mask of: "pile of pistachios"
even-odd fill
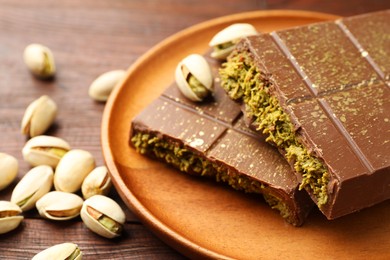
[[[21,122],[21,133],[30,138],[25,144],[22,150],[23,159],[32,167],[20,180],[13,189],[10,201],[0,201],[0,234],[9,232],[17,228],[24,218],[22,213],[36,208],[42,218],[54,221],[65,221],[81,216],[83,223],[93,232],[107,238],[112,238],[120,236],[125,220],[125,214],[118,203],[107,196],[112,185],[111,179],[105,166],[96,166],[94,157],[90,152],[80,149],[72,149],[68,142],[58,137],[44,135],[56,119],[58,106],[49,96],[44,95],[28,104]],[[49,48],[40,44],[31,44],[25,48],[23,57],[27,67],[33,75],[40,79],[54,78],[56,70],[54,56]],[[126,71],[114,70],[103,74],[94,80],[89,88],[89,96],[96,101],[105,102],[114,88],[124,77]],[[82,253],[78,246],[72,243],[63,243],[51,247],[37,254],[33,259],[82,259]],[[15,157],[5,153],[0,153],[0,190],[4,189],[16,179],[19,169],[19,163]]]
[[[10,201],[0,201],[0,234],[8,232],[17,228],[23,220],[23,212],[36,208],[41,217],[54,221],[64,221],[75,218],[80,215],[83,222],[90,230],[106,238],[113,238],[120,235],[125,221],[125,214],[119,205],[107,195],[111,187],[111,179],[105,166],[96,167],[92,154],[87,151],[79,149],[72,149],[68,142],[58,137],[43,135],[55,121],[58,108],[55,101],[45,95],[29,104],[22,119],[21,126],[21,132],[30,138],[22,149],[22,154],[25,161],[32,167],[15,186]],[[213,94],[213,78],[209,64],[203,56],[198,54],[191,54],[178,63],[175,73],[175,78],[178,86],[183,95],[193,101],[199,102]],[[238,41],[243,37],[258,34],[251,24],[234,24],[227,27],[215,35],[209,44],[213,50],[211,57],[218,60],[224,60],[234,48]],[[40,44],[31,44],[24,50],[24,60],[27,67],[34,76],[41,79],[54,78],[56,71],[54,56],[49,48]],[[91,83],[88,94],[94,101],[105,102],[114,88],[124,79],[125,71],[121,70],[114,70],[102,74]],[[82,253],[79,247],[73,243],[61,243],[53,246],[37,254],[33,259],[82,259]],[[0,191],[11,184],[17,176],[18,170],[18,161],[11,155],[0,153]],[[82,196],[77,195],[81,192]]]

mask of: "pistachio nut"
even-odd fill
[[[55,65],[54,57],[50,49],[43,45],[34,43],[36,44],[31,44],[26,47],[24,51],[24,56],[23,54],[24,61],[31,73],[40,78],[49,78],[54,76],[56,70]]]
[[[46,260],[50,259],[61,260],[81,260],[82,258],[82,252],[78,246],[77,244],[66,242],[67,243],[63,243],[55,245],[44,250],[35,255],[32,259],[33,260]]]
[[[108,238],[112,238],[116,237],[120,235],[125,221],[125,214],[119,205],[115,201],[108,197],[101,195],[95,195],[84,201],[81,211],[80,215],[85,225],[92,231],[104,237]]]
[[[36,207],[40,215],[45,218],[53,220],[68,220],[77,217],[80,213],[81,208],[83,203],[83,199],[77,195],[72,193],[65,192],[59,191],[52,191],[47,193],[39,199],[36,203]]]
[[[95,168],[95,161],[92,155],[88,152],[84,150],[79,149],[71,150],[64,155],[59,162],[55,171],[54,182],[55,189],[59,191],[72,192],[78,191],[81,187],[82,183],[87,175]]]
[[[41,165],[33,168],[28,172],[22,178],[15,187],[12,193],[11,198],[11,202],[16,204],[24,211],[34,208],[37,200],[50,191],[53,183],[53,169],[49,166],[45,165]]]
[[[29,135],[30,137],[34,137],[43,134],[51,125],[54,121],[57,113],[57,106],[55,102],[49,97],[44,95],[39,98],[33,101],[27,108],[24,114],[21,125],[21,130],[22,134]]]
[[[90,172],[84,180],[82,184],[81,189],[84,199],[88,199],[88,198],[93,196],[94,195],[107,195],[112,185],[111,179],[110,177],[106,166],[99,166],[101,167],[97,167],[91,172]]]
[[[93,99],[97,101],[101,101],[103,102],[107,100],[110,94],[114,88],[124,77],[126,72],[123,70],[114,70],[102,74],[93,81],[89,88],[89,96]]]
[[[48,136],[44,135],[40,135],[32,138],[27,142],[22,150],[23,158],[32,166],[44,165],[48,165],[55,168],[60,160],[70,149],[70,145],[64,140],[58,137]]]
[[[256,30],[251,24],[245,23],[237,23],[229,26],[219,32],[213,37],[209,43],[209,46],[213,48],[213,52],[211,53],[211,57],[218,59],[223,60],[232,52],[236,44],[241,38],[257,34]]]
[[[5,188],[10,184],[13,182],[17,175],[19,167],[18,162],[16,158],[8,154],[4,153],[0,153],[0,190],[4,189]]]
[[[0,234],[3,234],[8,232],[17,228],[23,219],[23,216],[19,215],[22,211],[19,206],[11,202],[7,201],[0,201]]]
[[[177,85],[184,96],[193,101],[200,101],[204,100],[207,96],[211,95],[213,91],[213,78],[210,66],[204,57],[198,54],[191,54],[180,61],[176,68],[175,77]]]

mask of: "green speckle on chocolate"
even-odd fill
[[[310,191],[316,198],[317,202],[320,207],[326,204],[328,200],[327,186],[329,181],[329,173],[321,160],[309,152],[300,142],[295,134],[295,129],[290,119],[281,107],[277,98],[269,93],[270,89],[271,83],[263,77],[261,71],[259,71],[248,53],[235,51],[222,66],[220,70],[221,81],[221,85],[232,99],[243,102],[247,113],[249,117],[253,117],[255,126],[267,136],[266,141],[274,144],[279,148],[285,151],[287,160],[294,165],[295,170],[302,176],[302,182],[299,188],[304,188]]]

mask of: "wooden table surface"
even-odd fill
[[[58,104],[59,112],[54,124],[46,134],[60,137],[68,141],[72,147],[88,150],[94,155],[97,165],[104,165],[100,144],[100,127],[104,103],[96,103],[88,97],[88,87],[97,76],[104,72],[115,69],[126,69],[138,58],[150,48],[165,38],[189,26],[220,16],[246,11],[276,9],[293,9],[317,11],[331,13],[343,16],[390,8],[390,0],[350,0],[346,1],[274,0],[164,0],[60,0],[0,0],[0,151],[15,156],[19,162],[18,177],[11,186],[0,192],[0,200],[9,200],[12,190],[16,183],[31,167],[22,159],[21,150],[27,139],[20,132],[20,123],[27,105],[33,100],[45,94],[53,98]],[[41,219],[35,209],[26,213],[22,225],[12,232],[0,236],[0,259],[29,259],[40,251],[52,245],[68,241],[78,243],[84,254],[84,259],[184,259],[185,257],[160,241],[151,231],[147,230],[134,214],[124,206],[115,190],[109,195],[116,199],[126,211],[127,219],[122,237],[112,240],[102,238],[89,231],[83,224],[80,218],[70,221],[60,223]],[[22,54],[25,46],[34,42],[42,43],[50,47],[54,53],[57,67],[56,79],[49,81],[41,81],[31,76],[23,63]]]

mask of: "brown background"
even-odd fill
[[[51,96],[59,105],[59,112],[54,126],[49,130],[48,134],[61,137],[68,141],[72,147],[88,150],[94,155],[98,166],[104,163],[100,146],[100,125],[104,104],[92,101],[88,96],[88,86],[101,73],[114,69],[126,69],[147,50],[163,39],[191,25],[217,17],[240,12],[258,10],[281,9],[311,10],[346,16],[372,11],[390,8],[390,2],[386,0],[369,0],[319,1],[299,0],[294,1],[282,0],[257,1],[241,0],[127,0],[82,0],[65,1],[31,0],[16,1],[12,0],[0,0],[0,152],[8,153],[18,158],[20,168],[18,181],[30,168],[21,156],[21,151],[26,139],[20,132],[20,123],[27,105],[33,100],[44,94]],[[124,235],[118,239],[110,240],[102,238],[92,233],[84,226],[79,218],[63,223],[42,220],[34,210],[25,214],[25,221],[16,231],[0,236],[0,257],[4,259],[29,259],[38,252],[54,244],[69,241],[77,243],[83,250],[85,259],[180,259],[185,258],[167,246],[146,229],[130,211],[126,209],[127,219]],[[51,48],[55,55],[58,72],[55,79],[51,81],[40,81],[31,76],[23,64],[22,55],[25,46],[34,42],[43,43]],[[8,200],[15,184],[0,193],[0,200]],[[111,195],[121,201],[113,190]]]

